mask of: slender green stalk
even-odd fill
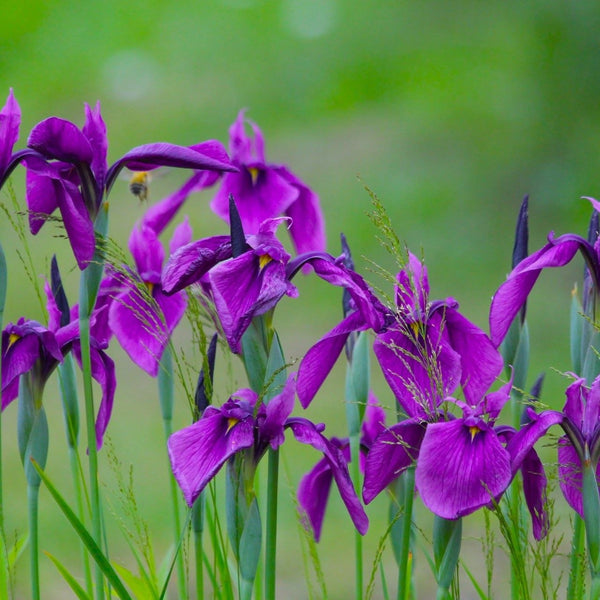
[[[102,524],[98,478],[98,461],[95,425],[95,415],[92,382],[91,367],[90,338],[90,314],[91,310],[85,270],[81,277],[79,313],[80,339],[85,406],[86,430],[88,449],[88,460],[90,495],[92,518],[92,539],[100,548],[102,545]],[[97,600],[104,600],[104,576],[101,568],[96,563],[95,570],[95,596]]]
[[[173,432],[172,419],[174,400],[174,385],[172,351],[169,344],[165,349],[161,359],[158,375],[158,387],[164,434],[166,442]],[[172,513],[173,519],[173,533],[176,546],[181,534],[181,525],[178,486],[169,467],[169,477]],[[177,581],[179,598],[183,600],[188,597],[187,591],[184,560],[183,552],[179,552],[176,557],[176,563]]]
[[[408,566],[412,566],[410,543],[412,522],[413,503],[415,484],[415,466],[410,466],[401,476],[403,479],[403,491],[404,511],[400,519],[401,523],[401,536],[402,543],[400,549],[398,560],[399,572],[397,596],[398,600],[404,600],[408,597],[412,573]]]
[[[585,565],[585,529],[584,521],[579,515],[575,514],[573,529],[573,533],[570,556],[570,570],[566,600],[577,600],[583,596],[583,588]]]
[[[204,600],[204,568],[203,564],[205,559],[203,544],[203,538],[205,503],[205,491],[203,491],[193,504],[192,511],[192,529],[194,537],[195,570],[196,580],[196,600]]]
[[[355,595],[357,600],[361,600],[363,596],[363,562],[362,537],[356,530],[354,534],[355,545]],[[351,454],[350,473],[355,489],[360,498],[360,488],[361,484],[360,479],[360,442],[358,434],[350,436],[350,448]]]
[[[83,477],[78,452],[78,436],[79,428],[77,395],[73,359],[71,354],[66,355],[62,364],[58,366],[58,370],[68,450],[71,474],[77,505],[77,515],[82,522],[86,522],[86,505],[83,486]],[[81,540],[82,561],[87,594],[92,598],[93,592],[93,586],[89,554],[86,549],[85,544]]]
[[[268,456],[267,512],[266,523],[265,573],[265,600],[275,600],[276,578],[276,546],[277,524],[278,476],[279,464],[279,451],[275,450],[269,449]]]
[[[35,485],[29,484],[27,488],[28,504],[29,538],[30,563],[31,567],[30,577],[32,600],[39,600],[40,596],[39,568],[38,519],[39,484]]]

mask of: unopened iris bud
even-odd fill
[[[212,386],[216,356],[217,334],[215,333],[212,338],[208,348],[206,357],[208,366],[208,381],[206,377],[204,368],[201,369],[200,372],[194,398],[196,407],[198,412],[198,416],[202,416],[205,409],[211,404],[213,385]]]
[[[234,258],[241,255],[249,249],[246,240],[240,216],[235,203],[234,197],[230,193],[229,200],[229,210],[230,230],[232,253]]]
[[[51,262],[51,290],[61,314],[60,321],[60,327],[64,327],[70,323],[70,310],[67,298],[64,289],[57,262],[56,256],[54,255]]]

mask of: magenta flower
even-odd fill
[[[596,473],[596,478],[600,485],[600,473],[598,469],[598,464],[600,457],[600,376],[594,380],[590,388],[585,386],[585,379],[579,378],[566,389],[566,402],[563,409],[564,418],[561,424],[567,435],[560,438],[558,444],[558,461],[560,486],[567,503],[583,518],[582,477],[583,464],[586,459],[586,448]]]
[[[553,424],[557,423],[561,417],[544,415],[541,420],[517,433],[510,427],[495,424],[503,406],[510,397],[511,381],[497,391],[487,394],[475,405],[449,398],[445,399],[462,409],[462,418],[440,413],[427,423],[417,418],[411,418],[390,427],[378,436],[366,458],[363,498],[366,503],[370,502],[405,470],[416,462],[415,481],[424,504],[435,514],[446,519],[458,519],[486,506],[490,507],[499,500],[517,472],[522,472],[527,504],[532,516],[534,536],[540,540],[547,532],[548,524],[544,506],[546,482],[543,466],[533,448],[533,442]]]
[[[306,515],[309,523],[314,533],[315,540],[319,541],[331,486],[334,480],[334,473],[330,462],[327,458],[323,458],[307,473],[303,476],[298,489],[298,503]],[[376,404],[376,398],[370,393],[368,404],[365,411],[365,417],[361,427],[360,450],[360,469],[364,472],[364,462],[369,450],[377,436],[385,430],[385,414],[382,408]],[[339,438],[333,437],[328,441],[341,451],[346,463],[351,462],[349,438]]]
[[[393,311],[382,305],[359,275],[343,267],[346,281],[340,272],[335,280],[319,273],[315,262],[310,262],[318,274],[330,282],[347,288],[351,293],[355,308],[345,319],[308,350],[299,368],[298,394],[303,407],[308,406],[334,364],[349,336],[354,332],[371,328],[376,334],[374,350],[387,381],[407,415],[423,418],[435,412],[443,397],[453,392],[459,384],[463,384],[465,395],[471,399],[480,398],[502,369],[502,360],[485,333],[459,313],[457,301],[450,299],[428,303],[429,287],[426,268],[410,253],[408,267],[397,275],[396,307]]]
[[[239,168],[237,172],[224,174],[221,185],[211,204],[215,213],[225,220],[229,221],[229,197],[233,195],[238,208],[244,230],[249,234],[256,234],[264,221],[282,215],[290,218],[289,232],[297,254],[312,251],[323,251],[325,247],[324,222],[317,195],[285,166],[266,163],[263,136],[257,125],[248,120],[255,137],[248,137],[245,132],[245,111],[241,110],[230,129],[230,151],[233,164]]]
[[[45,159],[27,157],[27,200],[30,213],[30,228],[33,234],[37,233],[48,217],[58,208],[79,266],[83,270],[93,257],[95,249],[94,222],[104,198],[109,192],[118,174],[124,166],[136,170],[148,170],[163,166],[221,171],[235,169],[213,144],[201,145],[189,148],[166,143],[149,144],[132,149],[109,167],[106,162],[107,146],[106,128],[101,116],[99,102],[94,110],[86,104],[86,120],[82,130],[71,122],[52,116],[33,127],[27,145]]]
[[[451,394],[460,383],[468,403],[477,403],[502,370],[503,360],[485,333],[462,315],[458,310],[458,303],[452,298],[430,302],[427,270],[413,254],[409,254],[408,267],[397,275],[395,319],[388,328],[377,333],[374,350],[386,379],[400,404],[408,416],[426,419],[428,415],[434,414],[443,398]]]
[[[129,240],[129,248],[134,259],[136,271],[129,273],[119,273],[111,269],[109,276],[114,285],[108,287],[111,293],[108,317],[111,330],[134,363],[154,377],[158,374],[160,360],[174,330],[184,315],[187,303],[184,291],[168,296],[164,294],[162,287],[162,271],[164,259],[164,250],[156,232],[142,221],[134,227]],[[179,246],[189,242],[192,234],[187,219],[175,229],[170,246],[170,252],[175,252]]]
[[[267,403],[258,404],[259,396],[250,389],[239,390],[220,408],[209,405],[204,411],[200,419],[191,425],[173,434],[168,440],[168,450],[174,475],[189,507],[227,461],[240,452],[246,453],[250,465],[256,466],[269,447],[276,449],[284,442],[284,430],[290,428],[297,440],[309,445],[322,452],[329,464],[343,500],[356,527],[360,533],[365,533],[368,526],[368,519],[354,491],[342,452],[322,435],[323,426],[318,426],[303,418],[290,418],[295,396],[295,375],[291,374],[282,391]]]
[[[526,301],[529,294],[536,282],[543,269],[547,268],[562,267],[569,263],[579,250],[584,258],[587,268],[587,275],[590,276],[596,290],[600,289],[600,241],[596,239],[597,235],[593,235],[593,240],[589,241],[576,234],[565,234],[555,238],[552,231],[548,237],[547,244],[518,263],[494,295],[490,311],[490,325],[491,339],[496,346],[500,345],[505,337],[515,316]],[[595,210],[600,210],[600,203],[592,198],[588,198]]]
[[[240,340],[253,318],[271,310],[284,295],[295,296],[297,291],[286,275],[286,265],[290,257],[275,235],[275,230],[285,218],[268,219],[261,226],[257,234],[248,236],[243,243],[242,252],[234,256],[230,236],[219,236],[197,241],[182,247],[172,255],[168,262],[163,276],[165,293],[171,294],[205,277],[207,288],[212,297],[223,331],[232,351],[238,354],[241,350]]]
[[[81,352],[76,305],[65,320],[64,313],[58,306],[50,285],[46,283],[45,288],[49,318],[49,323],[47,328],[34,321],[21,319],[15,324],[9,324],[2,333],[2,411],[18,396],[19,375],[33,371],[33,380],[37,386],[40,398],[45,384],[56,367],[63,360],[63,356],[72,350],[81,367]],[[106,346],[94,336],[96,319],[99,315],[95,311],[91,317],[91,366],[92,376],[99,384],[102,390],[102,397],[96,420],[96,436],[98,448],[102,445],[103,436],[110,419],[116,386],[114,363],[104,351]]]

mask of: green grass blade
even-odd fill
[[[465,572],[469,578],[478,595],[481,600],[489,600],[488,596],[485,593],[481,588],[472,574],[467,567],[463,560],[461,558],[460,563]]]
[[[62,564],[58,559],[48,552],[44,552],[50,559],[54,564],[65,580],[69,585],[77,597],[81,600],[91,600],[87,593],[84,589],[71,574]]]
[[[31,460],[33,465],[42,480],[55,501],[72,526],[107,579],[112,587],[114,591],[121,600],[133,600],[121,580],[100,548],[96,543],[90,534],[63,498],[44,472],[35,461]]]

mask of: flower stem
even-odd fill
[[[582,582],[584,581],[585,559],[585,539],[584,520],[577,514],[575,514],[570,556],[569,581],[567,591],[567,600],[577,600],[583,596]]]
[[[66,354],[63,363],[58,366],[58,370],[68,450],[71,473],[77,504],[77,515],[82,522],[86,521],[85,505],[82,486],[83,481],[78,453],[78,435],[79,431],[78,408],[76,384],[72,354]],[[89,554],[86,549],[85,544],[81,540],[82,560],[87,592],[90,598],[93,594],[93,587]]]
[[[205,502],[205,492],[203,491],[196,500],[192,508],[192,529],[194,537],[195,568],[196,580],[196,596],[197,600],[203,600],[204,596],[204,568],[203,564],[204,560],[203,538]]]
[[[279,451],[270,449],[269,448],[268,457],[267,509],[266,526],[265,571],[265,600],[275,600],[276,578],[276,546],[277,524],[277,505],[279,458]]]
[[[39,569],[38,527],[38,509],[39,485],[33,485],[29,484],[27,488],[28,504],[29,536],[30,566],[31,570],[30,574],[31,584],[32,600],[39,600],[40,596]]]
[[[171,346],[167,345],[161,358],[158,376],[158,387],[165,439],[167,442],[172,432],[172,417],[174,401],[173,367]],[[178,546],[181,530],[181,524],[179,504],[179,494],[177,484],[172,473],[169,468],[169,475],[172,513],[173,517],[173,530],[175,545]],[[187,598],[185,570],[183,553],[179,551],[176,560],[176,566],[179,598],[183,600]]]
[[[83,271],[81,280],[79,312],[80,339],[86,422],[86,431],[88,447],[88,462],[92,520],[92,538],[102,548],[102,520],[100,510],[100,499],[98,479],[98,461],[95,425],[95,415],[92,384],[90,342],[90,314],[91,310],[87,282],[86,271]],[[104,600],[104,578],[101,568],[96,564],[95,571],[95,596],[97,600]]]
[[[410,545],[412,521],[413,503],[415,484],[415,466],[409,466],[401,476],[403,487],[402,499],[404,511],[400,518],[401,522],[401,544],[398,559],[399,575],[397,596],[398,600],[405,600],[408,596],[411,580],[411,571],[408,566],[413,564],[410,559],[411,553]]]

